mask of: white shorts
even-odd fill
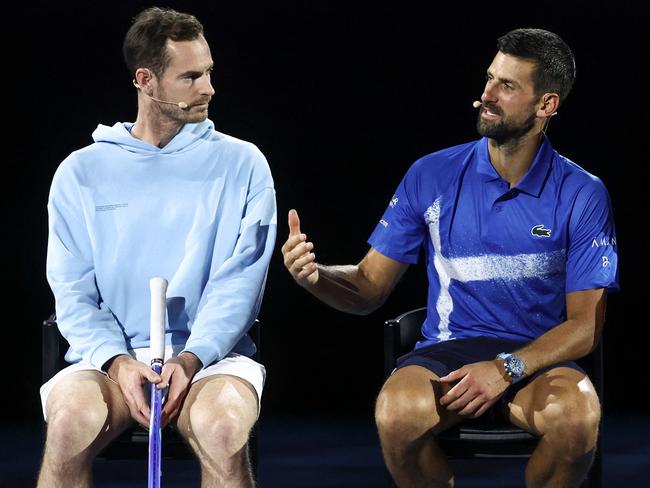
[[[258,416],[261,408],[261,398],[266,376],[266,371],[263,365],[246,356],[234,353],[230,353],[223,359],[199,371],[192,379],[192,383],[213,375],[229,375],[241,378],[251,384],[257,393],[258,407]],[[106,372],[88,363],[80,362],[71,365],[61,370],[48,381],[40,387],[43,416],[47,422],[46,405],[48,396],[56,384],[63,378],[76,372],[88,370],[95,370],[107,376]],[[146,364],[150,364],[149,348],[138,348],[129,352],[134,358]],[[178,355],[182,350],[182,346],[171,346],[167,345],[165,351],[165,361]]]

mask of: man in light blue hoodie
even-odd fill
[[[265,369],[250,358],[256,348],[247,333],[258,312],[276,233],[276,212],[273,182],[266,159],[254,145],[215,131],[207,107],[214,92],[210,79],[213,62],[201,25],[194,16],[154,7],[138,14],[125,38],[124,57],[138,92],[138,113],[135,123],[117,123],[111,127],[100,125],[93,134],[94,143],[71,154],[57,169],[50,192],[47,277],[55,296],[58,327],[71,346],[65,357],[71,364],[41,388],[43,411],[48,424],[45,451],[39,478],[39,487],[91,486],[93,457],[133,421],[148,425],[150,412],[143,386],[151,382],[169,390],[163,413],[163,423],[174,421],[201,461],[202,486],[254,486],[247,454],[248,435],[258,416]],[[166,346],[166,362],[159,377],[148,366],[149,328],[149,278],[156,276],[168,278]]]

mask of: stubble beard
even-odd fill
[[[492,123],[485,121],[481,116],[481,111],[479,111],[476,126],[479,135],[492,139],[499,145],[503,145],[511,143],[519,139],[531,131],[535,124],[536,116],[534,110],[531,114],[524,122],[518,124],[507,119],[507,117],[503,117],[503,112],[490,108],[490,110],[501,116],[500,122]]]
[[[208,117],[208,109],[200,112],[192,111],[192,106],[190,105],[190,101],[182,100],[178,100],[178,102],[184,102],[188,104],[188,109],[181,109],[178,105],[162,103],[158,103],[159,108],[161,113],[168,118],[180,124],[195,123],[199,123],[205,121]],[[176,100],[170,100],[167,96],[164,90],[160,89],[158,99],[176,102]]]

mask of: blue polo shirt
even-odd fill
[[[416,161],[407,172],[368,242],[383,255],[404,263],[415,264],[423,247],[429,281],[427,318],[422,329],[425,339],[417,347],[452,339],[481,336],[530,341],[566,320],[566,293],[597,288],[618,289],[616,235],[609,197],[606,188],[600,180],[555,151],[545,136],[534,161],[523,179],[512,190],[490,163],[487,138],[430,154]]]

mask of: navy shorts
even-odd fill
[[[467,364],[495,359],[498,354],[504,352],[512,352],[524,346],[528,342],[488,337],[474,337],[469,338],[446,341],[416,349],[398,358],[396,364],[396,370],[411,365],[417,365],[428,369],[439,377],[445,376],[451,372],[458,369]],[[539,370],[510,387],[500,400],[504,407],[516,393],[538,376],[551,369],[558,367],[569,367],[585,373],[583,369],[576,363],[572,361],[566,361]]]

